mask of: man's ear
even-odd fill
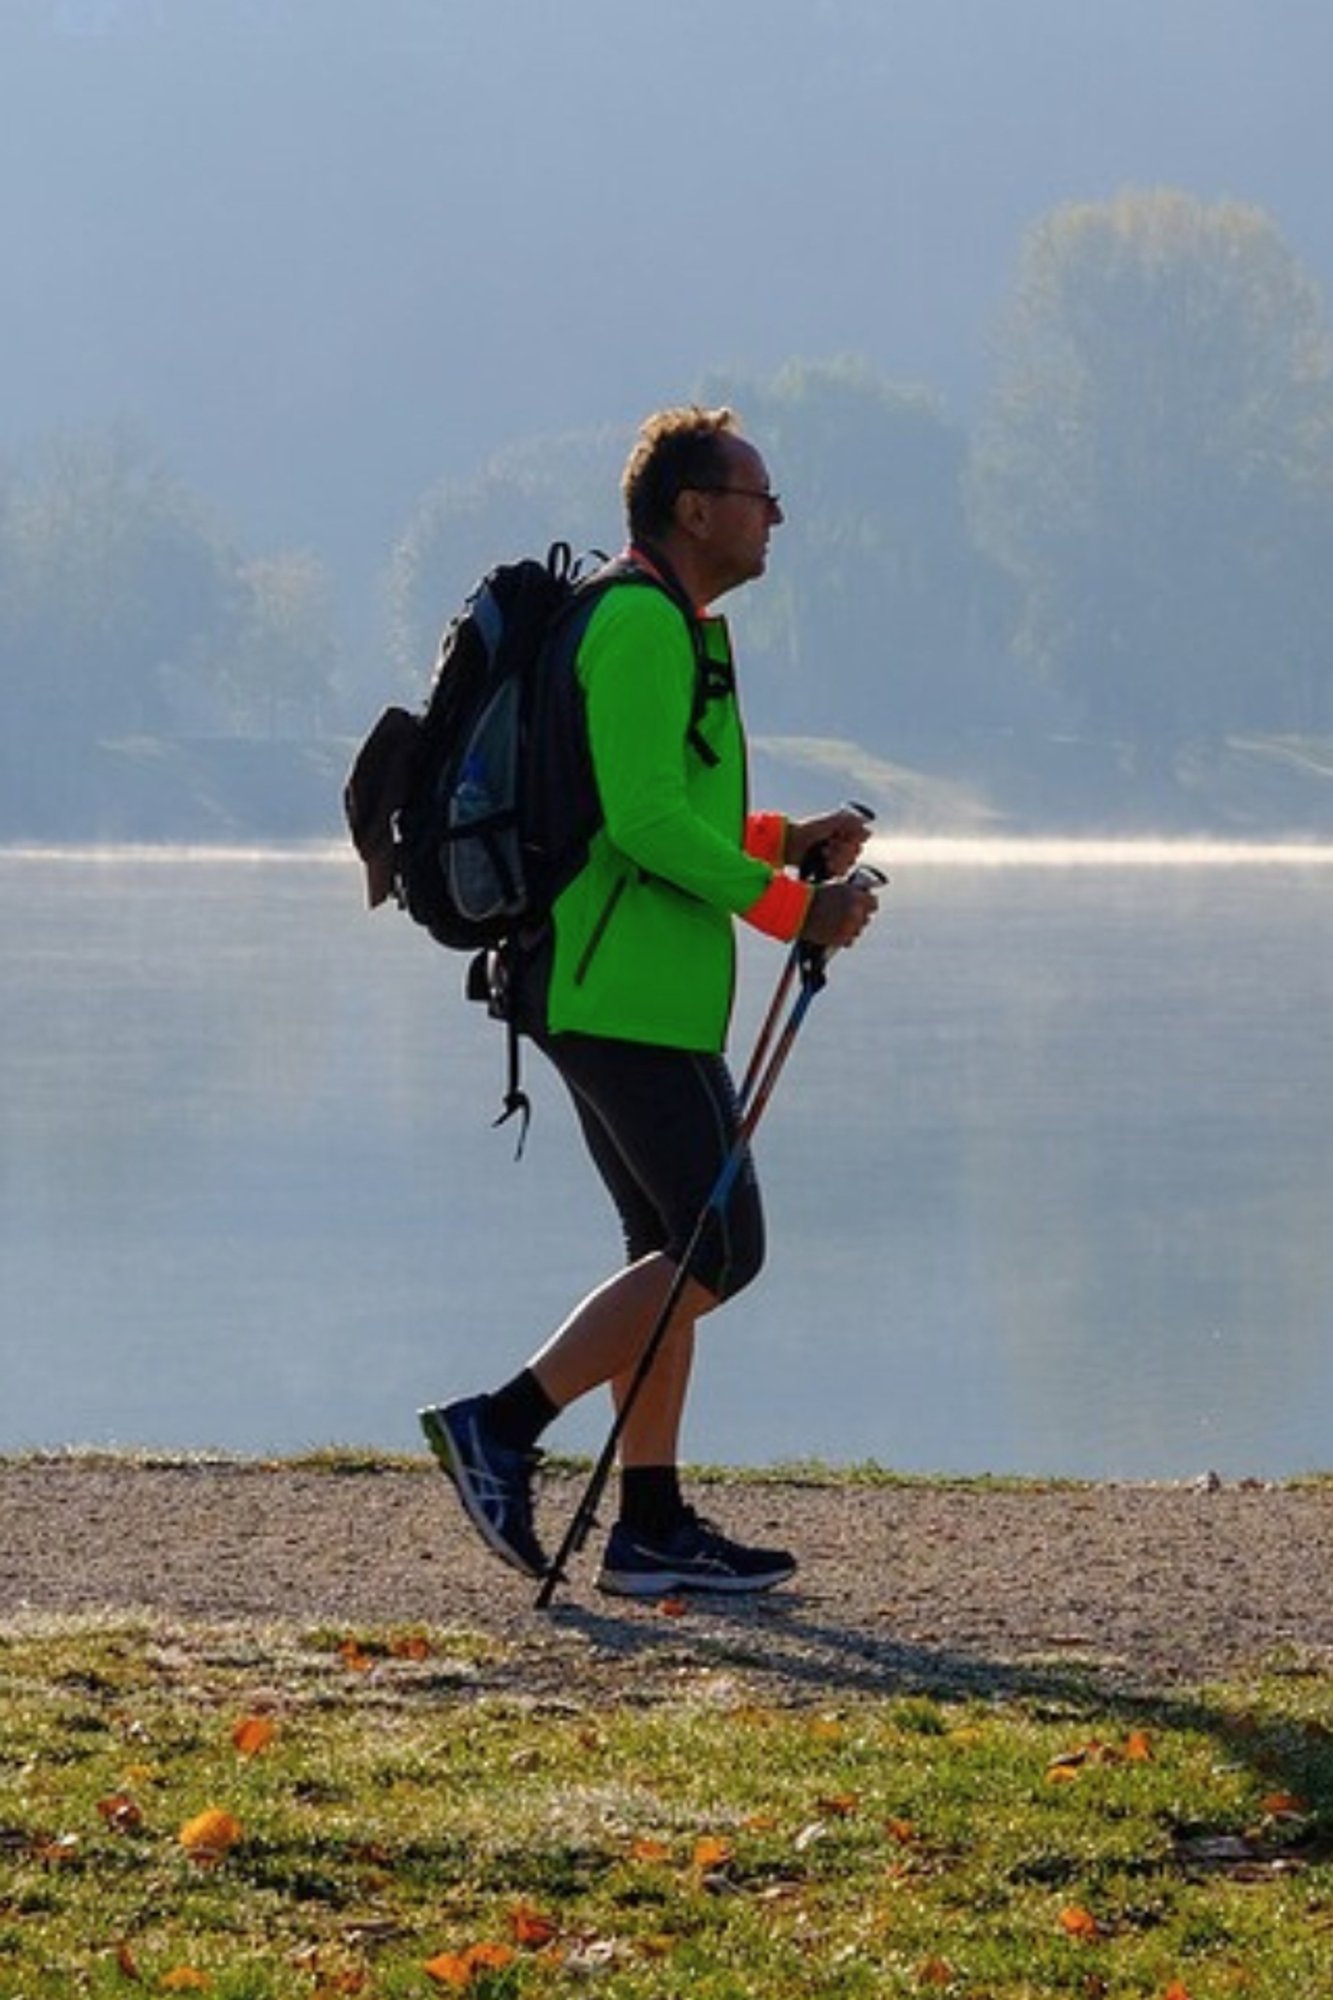
[[[708,495],[696,489],[685,488],[678,493],[673,510],[674,523],[680,531],[696,539],[706,535],[710,516]]]

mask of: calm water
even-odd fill
[[[1277,1475],[1333,1465],[1333,853],[888,845],[887,913],[818,999],[759,1138],[772,1241],[767,1276],[705,1331],[687,1446],[691,1456],[753,1463],[808,1454],[916,1469],[1168,1477]],[[391,911],[365,915],[356,868],[340,855],[0,854],[3,972],[0,1448],[107,1441],[269,1452],[332,1440],[415,1445],[414,1406],[506,1373],[617,1255],[616,1237],[558,1094],[532,1064],[538,1114],[524,1163],[489,1125],[501,1085],[502,1037],[459,997],[459,965]],[[743,1054],[782,960],[766,947],[749,951],[735,1047]],[[566,1419],[555,1441],[586,1449],[607,1421],[600,1403]]]

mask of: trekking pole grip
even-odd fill
[[[823,985],[831,947],[798,939],[796,953],[803,983],[817,988]],[[827,842],[821,841],[807,852],[800,866],[801,879],[817,887],[831,879]],[[858,888],[870,889],[883,884],[888,879],[877,868],[857,866],[844,879]],[[874,809],[862,801],[847,799],[844,808],[868,824],[875,819]]]

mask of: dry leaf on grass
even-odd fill
[[[558,1926],[552,1918],[526,1904],[520,1904],[510,1914],[510,1926],[516,1943],[528,1949],[539,1949],[550,1943],[557,1935]]]
[[[392,1657],[415,1662],[422,1662],[432,1657],[432,1649],[430,1641],[422,1634],[403,1634],[391,1640],[389,1650]]]
[[[190,1860],[200,1866],[216,1865],[242,1836],[243,1828],[233,1816],[219,1808],[208,1808],[185,1823],[180,1830],[179,1839]]]
[[[436,1984],[464,1989],[482,1972],[501,1969],[512,1962],[516,1954],[513,1947],[499,1943],[477,1942],[456,1953],[440,1953],[425,1963],[424,1970]]]
[[[713,1836],[704,1836],[696,1842],[692,1857],[695,1867],[704,1870],[717,1869],[726,1865],[732,1858],[733,1849],[726,1840]]]
[[[238,1754],[244,1757],[251,1757],[259,1754],[270,1746],[277,1733],[276,1725],[269,1716],[249,1715],[239,1720],[232,1729],[231,1740]]]

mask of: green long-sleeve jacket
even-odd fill
[[[806,908],[806,890],[779,872],[784,825],[778,814],[748,815],[745,742],[730,670],[730,643],[724,619],[707,617],[701,627],[708,657],[720,667],[718,686],[695,724],[709,755],[690,740],[699,665],[684,611],[661,590],[634,583],[611,588],[597,603],[579,644],[574,668],[585,700],[589,744],[604,822],[591,841],[586,864],[558,897],[553,908],[553,951],[547,995],[547,1028],[712,1052],[723,1048],[736,984],[733,919],[738,913],[779,936],[795,936]]]

